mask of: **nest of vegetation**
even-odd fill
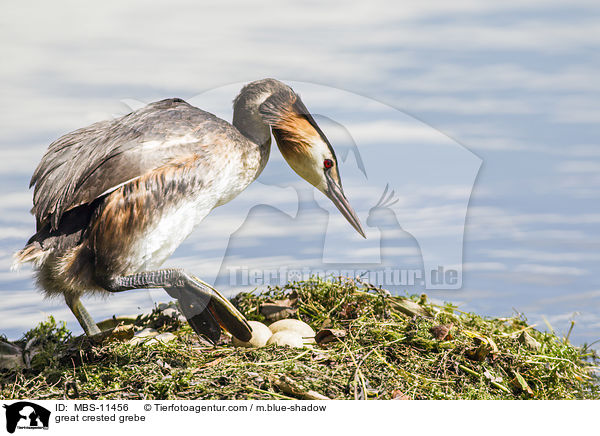
[[[152,314],[139,317],[127,328],[137,330],[150,326],[161,332],[171,332],[177,337],[168,343],[136,344],[121,340],[114,334],[99,344],[82,337],[74,338],[63,324],[59,325],[52,318],[25,334],[22,340],[11,343],[3,340],[4,347],[23,350],[25,366],[17,369],[2,369],[0,373],[0,399],[273,399],[600,399],[598,355],[586,347],[575,347],[552,333],[536,331],[521,315],[509,318],[487,318],[461,311],[449,304],[438,306],[428,301],[426,296],[399,297],[367,284],[345,279],[326,281],[314,279],[269,289],[261,293],[241,293],[233,301],[247,318],[269,323],[267,318],[290,316],[303,320],[319,332],[316,343],[302,349],[271,346],[255,349],[235,348],[225,334],[215,347],[200,340],[181,319],[157,307]]]

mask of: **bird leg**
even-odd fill
[[[85,308],[81,302],[79,296],[75,296],[65,295],[65,299],[66,303],[73,313],[83,329],[87,336],[93,336],[102,332],[100,330],[89,313]]]
[[[220,338],[220,326],[240,340],[247,341],[251,338],[251,329],[243,315],[224,297],[214,288],[198,278],[179,269],[165,269],[155,271],[143,272],[131,275],[113,278],[103,287],[111,292],[119,292],[136,289],[163,288],[173,298],[177,299],[182,311],[188,322],[197,334],[205,336],[214,343]]]

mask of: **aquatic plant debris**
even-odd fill
[[[214,347],[196,336],[178,314],[174,305],[161,304],[151,313],[131,320],[114,318],[111,329],[126,323],[138,332],[149,327],[161,333],[171,332],[176,337],[169,342],[137,343],[112,335],[99,344],[84,337],[73,337],[63,324],[50,318],[7,347],[14,354],[15,347],[23,351],[21,365],[0,370],[0,399],[63,399],[353,399],[600,399],[599,361],[596,352],[586,347],[575,347],[553,333],[541,332],[530,326],[522,315],[506,318],[488,318],[461,311],[451,304],[435,305],[424,296],[392,296],[386,291],[362,282],[342,278],[329,281],[315,279],[238,295],[233,301],[248,319],[268,323],[263,307],[286,300],[287,314],[308,323],[324,341],[308,345],[302,349],[270,346],[256,349],[234,347],[225,333]]]

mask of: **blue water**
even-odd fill
[[[547,7],[507,1],[464,4],[441,2],[418,5],[366,4],[351,6],[336,3],[284,7],[274,2],[233,7],[219,4],[115,2],[81,6],[77,1],[60,8],[40,1],[32,15],[29,5],[10,4],[0,18],[2,65],[0,196],[0,333],[14,339],[51,313],[77,331],[81,331],[62,301],[46,301],[34,288],[30,268],[10,273],[11,256],[34,231],[28,180],[48,144],[64,133],[161,98],[178,96],[229,119],[231,102],[241,83],[273,76],[292,84],[319,120],[340,156],[344,186],[369,235],[367,242],[357,237],[326,199],[291,172],[274,146],[271,161],[257,184],[213,216],[179,248],[167,264],[188,268],[230,294],[253,285],[231,280],[231,271],[326,269],[372,270],[382,268],[424,269],[424,258],[439,256],[445,266],[462,257],[462,289],[425,291],[434,299],[455,301],[463,309],[501,317],[520,311],[544,330],[548,324],[564,335],[574,319],[576,324],[570,340],[578,344],[600,340],[600,143],[599,8],[585,1]],[[168,300],[163,291],[134,291],[109,298],[86,301],[96,319],[148,310],[155,302]],[[399,200],[393,208],[373,208],[388,183]],[[423,292],[423,285],[397,285],[395,291]]]

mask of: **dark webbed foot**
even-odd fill
[[[214,344],[220,337],[220,326],[240,340],[247,341],[251,339],[251,330],[244,316],[224,297],[215,289],[200,279],[182,271],[180,282],[173,286],[164,288],[169,295],[178,299],[183,313],[196,333],[206,335]]]
[[[106,289],[112,292],[119,292],[139,288],[151,288],[162,287],[172,297],[178,300],[184,315],[193,329],[197,334],[206,336],[214,344],[220,337],[220,328],[223,328],[242,341],[248,341],[251,337],[251,329],[243,315],[224,297],[214,288],[201,280],[181,270],[173,269],[166,269],[157,271],[145,272],[114,279],[110,282]]]

